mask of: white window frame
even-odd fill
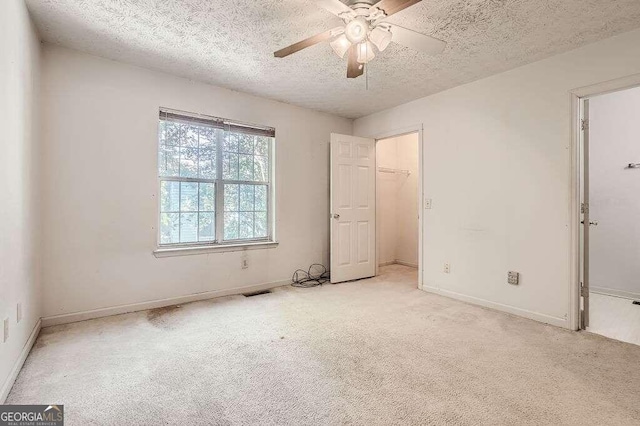
[[[232,128],[246,128],[258,131],[273,132],[267,151],[268,171],[268,181],[227,180],[223,179],[223,159],[224,145],[222,140],[218,140],[216,144],[216,179],[160,176],[159,170],[160,146],[159,135],[156,141],[157,205],[157,240],[154,255],[158,257],[175,256],[206,253],[214,251],[231,251],[277,247],[278,243],[275,239],[275,219],[274,215],[275,197],[274,183],[275,133],[275,129],[216,117],[165,108],[160,108],[160,117],[164,112],[188,118],[209,121],[213,123],[224,123],[226,128],[222,128],[226,137]],[[161,187],[163,181],[205,183],[213,183],[215,190],[215,240],[211,241],[161,244],[161,218],[162,212]],[[267,196],[267,236],[259,238],[224,240],[224,185],[237,185],[266,186]],[[159,127],[161,119],[157,120]]]

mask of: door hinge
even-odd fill
[[[589,296],[589,290],[583,285],[585,284],[581,282],[580,291],[580,296],[584,298],[588,298]]]
[[[582,119],[581,122],[581,130],[587,130],[589,127],[589,120],[587,119]]]
[[[581,203],[581,209],[580,209],[582,214],[588,212],[589,208],[589,204],[587,203]]]

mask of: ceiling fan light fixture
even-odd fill
[[[392,39],[392,34],[389,29],[378,26],[372,30],[369,36],[369,40],[377,47],[380,52],[384,51],[390,43]]]
[[[346,36],[346,35],[342,34],[329,43],[335,53],[341,58],[345,58],[344,57],[346,53],[352,45]]]
[[[357,45],[358,52],[357,59],[357,63],[365,64],[369,62],[375,58],[375,54],[374,47],[372,43],[367,41]]]
[[[352,20],[346,25],[345,34],[349,41],[355,44],[363,42],[367,38],[368,32],[368,24],[366,20],[362,17],[357,18]]]

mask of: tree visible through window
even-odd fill
[[[271,238],[270,226],[271,154],[275,131],[270,128],[249,126],[217,118],[165,110],[161,110],[159,125],[160,224],[159,245],[194,245],[249,241],[267,240]]]

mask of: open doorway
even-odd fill
[[[582,267],[583,329],[612,338],[640,345],[640,131],[636,120],[640,113],[640,87],[636,87],[581,99],[582,108],[581,203],[581,227],[580,238]]]
[[[379,273],[391,272],[417,276],[419,264],[419,250],[420,180],[419,160],[420,156],[419,131],[376,140],[376,172],[377,262]]]

